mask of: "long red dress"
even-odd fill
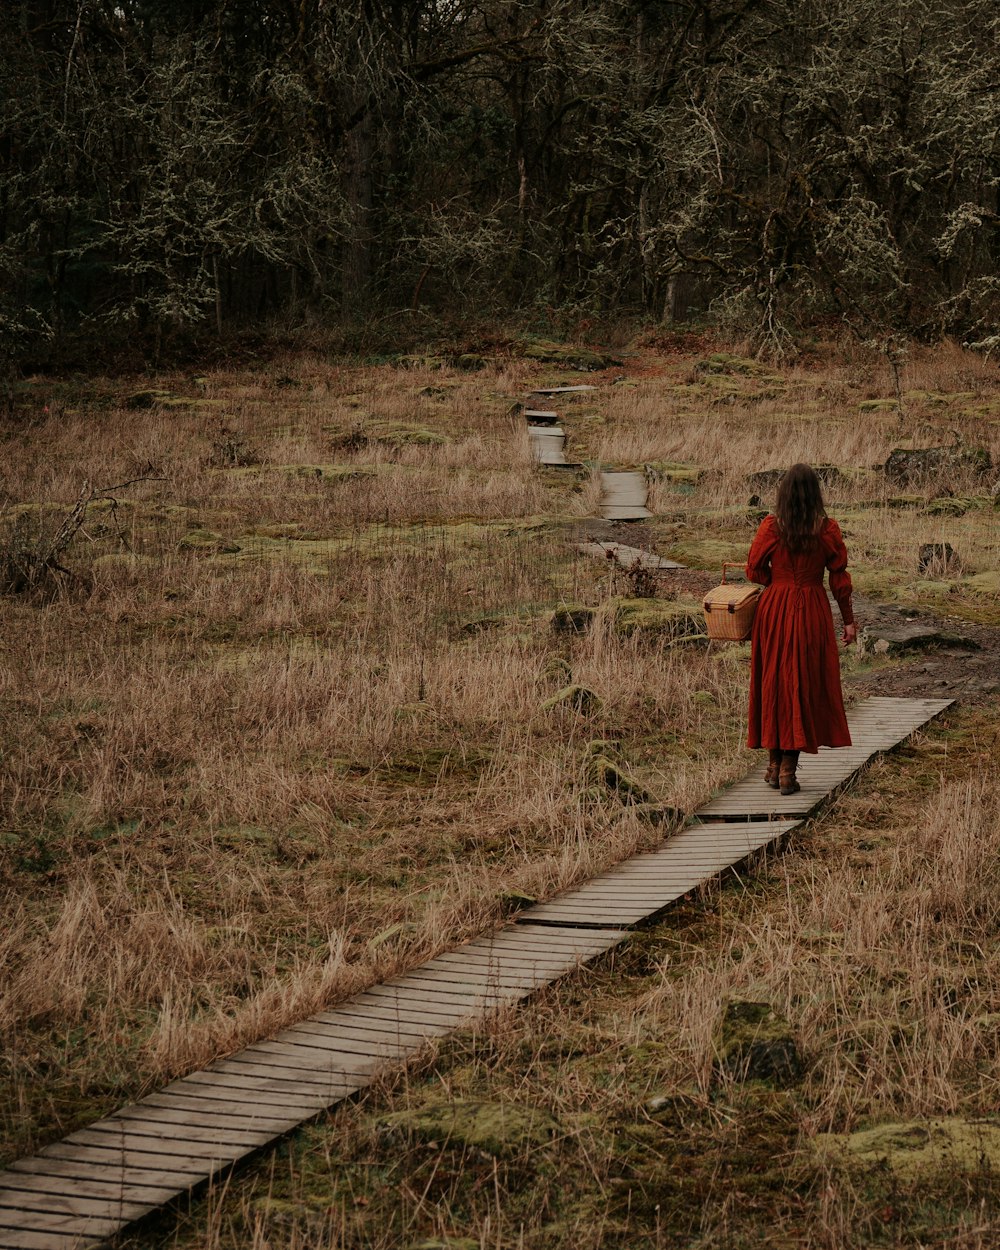
[[[845,625],[853,622],[851,577],[846,570],[847,553],[837,521],[826,519],[811,550],[800,554],[790,553],[781,538],[774,516],[763,519],[752,545],[746,567],[747,578],[766,587],[759,600],[753,625],[748,746],[814,752],[821,746],[838,747],[852,745],[843,706],[838,650],[831,609],[824,586],[824,570],[829,569],[830,589],[839,606]]]

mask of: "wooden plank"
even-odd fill
[[[316,1068],[302,1068],[283,1063],[276,1057],[250,1055],[240,1052],[208,1069],[213,1074],[259,1077],[298,1086],[309,1086],[331,1103],[339,1098],[355,1092],[368,1082],[346,1075],[341,1075],[333,1071],[324,1072]]]
[[[84,1250],[89,1246],[99,1246],[105,1239],[104,1237],[78,1233],[61,1233],[50,1230],[42,1232],[2,1225],[0,1220],[0,1250]]]
[[[331,1073],[352,1079],[362,1076],[369,1076],[379,1063],[379,1057],[373,1054],[361,1055],[330,1047],[312,1046],[304,1039],[288,1041],[273,1039],[259,1042],[230,1058],[237,1060],[246,1060],[256,1063],[276,1063],[282,1066],[300,1067],[313,1072]]]
[[[167,1171],[187,1171],[192,1167],[197,1175],[200,1171],[199,1163],[203,1161],[227,1162],[260,1145],[262,1140],[235,1142],[208,1142],[186,1136],[182,1137],[164,1136],[162,1132],[142,1133],[135,1126],[121,1132],[108,1132],[96,1129],[82,1129],[48,1148],[55,1157],[71,1157],[64,1152],[79,1149],[107,1152],[110,1161],[122,1160],[132,1151],[154,1156]]]
[[[528,425],[528,431],[533,455],[538,464],[545,466],[568,467],[568,462],[564,453],[565,431],[559,426],[538,426]]]
[[[451,1020],[429,1019],[425,1016],[417,1016],[412,1013],[404,1013],[408,1018],[401,1016],[398,1006],[371,1001],[364,1004],[343,1004],[337,1010],[337,1018],[347,1023],[352,1023],[362,1027],[373,1027],[378,1024],[386,1025],[385,1038],[397,1037],[403,1042],[415,1042],[419,1047],[437,1038],[446,1037],[452,1030],[453,1024]],[[329,1024],[334,1023],[325,1016],[317,1022]]]
[[[424,967],[442,968],[476,966],[488,971],[498,970],[509,975],[531,976],[541,981],[554,978],[564,972],[571,972],[578,966],[576,958],[567,959],[563,956],[555,955],[548,959],[540,955],[529,954],[515,950],[503,955],[475,952],[468,954],[461,950],[454,953],[439,956]]]
[[[91,1197],[108,1199],[118,1202],[126,1191],[129,1200],[154,1206],[163,1205],[179,1192],[176,1184],[155,1186],[151,1185],[139,1185],[133,1181],[124,1186],[121,1180],[88,1178],[81,1184],[83,1178],[37,1174],[20,1171],[0,1173],[0,1193],[35,1193],[58,1197],[78,1197],[84,1192]]]
[[[254,1112],[249,1104],[243,1107],[241,1113],[235,1113],[232,1104],[218,1103],[210,1107],[196,1099],[193,1107],[190,1100],[178,1100],[174,1095],[165,1100],[155,1101],[147,1099],[138,1104],[123,1108],[116,1115],[122,1120],[139,1125],[184,1126],[185,1132],[181,1136],[206,1126],[224,1130],[246,1131],[257,1136],[263,1135],[265,1140],[287,1131],[302,1119],[298,1112],[288,1112],[284,1117],[262,1117]]]
[[[476,968],[476,964],[466,964],[466,973],[461,979],[457,978],[454,965],[437,968],[418,968],[396,981],[389,981],[388,985],[407,990],[418,989],[432,979],[440,985],[440,994],[457,996],[457,986],[464,985],[464,995],[476,1003],[493,999],[503,1001],[519,991],[537,983],[536,976],[502,974],[498,968]]]
[[[600,505],[601,514],[608,519],[644,519],[652,515],[645,506],[648,495],[648,485],[644,473],[629,471],[606,471],[601,474],[602,494]]]
[[[281,1133],[289,1122],[296,1123],[303,1117],[299,1108],[262,1107],[253,1100],[240,1100],[238,1096],[220,1097],[206,1097],[192,1091],[199,1087],[192,1087],[191,1091],[183,1093],[168,1090],[158,1091],[146,1097],[136,1104],[121,1109],[117,1114],[123,1117],[130,1116],[138,1109],[146,1108],[164,1111],[187,1111],[194,1115],[213,1117],[213,1121],[243,1123]]]
[[[280,1081],[255,1073],[232,1073],[215,1069],[203,1069],[197,1073],[190,1073],[184,1078],[185,1084],[199,1085],[203,1088],[235,1094],[238,1090],[241,1097],[259,1102],[263,1096],[283,1099],[287,1108],[300,1110],[303,1116],[310,1115],[330,1104],[341,1095],[334,1093],[331,1098],[329,1091],[293,1081]]]
[[[329,1104],[328,1090],[284,1081],[278,1082],[245,1073],[239,1074],[202,1070],[191,1073],[182,1080],[168,1085],[167,1090],[186,1090],[191,1097],[199,1096],[203,1089],[206,1097],[239,1096],[263,1105],[281,1105],[301,1111],[305,1117]],[[275,1104],[272,1099],[281,1100]]]
[[[0,1187],[0,1218],[14,1221],[17,1212],[26,1212],[63,1218],[94,1217],[110,1223],[109,1231],[115,1231],[125,1222],[139,1218],[161,1203],[137,1202],[129,1194],[119,1198],[104,1198],[82,1195],[55,1194],[26,1188],[18,1191]]]
[[[554,932],[548,936],[545,944],[540,944],[534,935],[527,934],[517,924],[498,933],[493,944],[494,948],[500,950],[510,949],[533,950],[543,955],[558,951],[584,959],[596,957],[626,938],[629,934],[624,930],[616,934],[597,934],[589,935],[570,930],[563,933]]]
[[[147,1111],[134,1106],[123,1109],[130,1113],[125,1116],[120,1114],[97,1121],[62,1140],[70,1141],[81,1139],[84,1133],[88,1141],[96,1140],[94,1135],[101,1134],[109,1144],[134,1135],[170,1141],[175,1135],[165,1129],[166,1121],[161,1122],[152,1108]],[[205,1115],[199,1123],[191,1125],[189,1131],[182,1136],[184,1150],[188,1151],[196,1144],[211,1148],[221,1147],[225,1148],[256,1144],[267,1138],[267,1130],[250,1126],[245,1123],[235,1125]]]
[[[131,1168],[139,1168],[145,1170],[157,1170],[164,1176],[173,1175],[178,1186],[182,1184],[183,1178],[188,1178],[188,1184],[200,1179],[210,1170],[206,1165],[208,1161],[200,1156],[183,1158],[160,1153],[129,1148],[108,1148],[93,1144],[74,1142],[57,1142],[46,1148],[43,1154],[48,1158],[108,1165],[118,1168],[123,1172]],[[213,1160],[220,1167],[228,1164],[233,1158]],[[105,1175],[111,1168],[105,1167]]]
[[[130,1115],[137,1108],[145,1108],[165,1112],[188,1113],[192,1116],[210,1117],[228,1122],[243,1123],[267,1129],[277,1136],[309,1116],[310,1110],[303,1112],[300,1108],[289,1109],[282,1115],[274,1108],[267,1108],[266,1114],[252,1101],[241,1102],[234,1098],[204,1097],[193,1094],[184,1095],[172,1092],[159,1092],[144,1099],[133,1107],[124,1108],[118,1113],[123,1116]],[[200,1123],[200,1120],[183,1121],[178,1122]]]
[[[334,1024],[310,1018],[275,1035],[276,1040],[294,1041],[300,1037],[311,1045],[325,1045],[335,1048],[350,1045],[367,1048],[372,1055],[385,1062],[390,1062],[395,1059],[402,1060],[419,1051],[429,1041],[426,1033],[400,1038],[376,1030],[362,1023],[363,1017],[343,1016]]]
[[[470,998],[465,998],[459,1001],[440,995],[432,997],[416,991],[387,986],[376,986],[365,992],[368,1001],[384,1006],[388,1011],[397,1010],[419,1016],[425,1015],[454,1022],[479,1012],[479,1005]]]
[[[345,1039],[343,1026],[338,1028],[307,1021],[276,1033],[269,1041],[302,1046],[335,1053],[353,1053],[377,1063],[404,1059],[419,1050],[425,1041],[417,1039],[405,1044],[384,1041],[385,1035],[368,1032],[368,1039],[359,1038]],[[354,1048],[352,1052],[347,1051],[348,1046]]]
[[[10,1173],[22,1173],[64,1180],[84,1181],[89,1185],[95,1182],[115,1184],[119,1186],[140,1186],[169,1189],[176,1193],[195,1183],[189,1173],[180,1174],[162,1169],[159,1159],[153,1166],[118,1166],[110,1168],[102,1161],[86,1158],[77,1152],[68,1158],[58,1158],[48,1155],[37,1155],[14,1161],[9,1168]]]
[[[372,1003],[360,1005],[350,998],[331,1011],[317,1013],[306,1022],[335,1027],[353,1027],[381,1032],[386,1039],[386,1046],[394,1038],[401,1046],[413,1043],[421,1045],[430,1038],[444,1036],[451,1030],[448,1022],[437,1022],[424,1019],[417,1022],[402,1020],[396,1015]]]
[[[494,977],[477,980],[472,979],[473,974],[455,971],[450,974],[442,969],[413,977],[413,984],[417,987],[426,987],[428,992],[436,992],[443,988],[467,995],[479,995],[486,1008],[491,1009],[496,1006],[521,1000],[529,996],[542,984],[548,984],[550,980],[540,981],[535,978],[516,986],[504,985],[494,997],[485,998],[495,983]]]
[[[428,964],[408,975],[408,981],[415,983],[438,983],[462,985],[468,989],[475,989],[483,986],[498,987],[501,992],[515,994],[520,991],[529,992],[537,986],[550,981],[548,975],[539,976],[532,970],[523,970],[519,973],[504,969],[495,964],[463,963]]]

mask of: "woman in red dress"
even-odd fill
[[[829,570],[830,588],[843,617],[845,645],[856,638],[846,551],[838,523],[827,516],[817,475],[809,465],[799,463],[787,470],[779,484],[775,511],[761,522],[747,559],[746,577],[765,586],[753,622],[748,746],[769,749],[766,782],[786,796],[801,789],[795,775],[800,751],[816,753],[820,746],[837,747],[852,745],[842,700],[838,651],[832,614],[824,585],[824,570]]]

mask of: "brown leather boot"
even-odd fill
[[[800,791],[801,787],[796,778],[796,773],[799,755],[798,751],[783,752],[778,777],[780,794],[784,796],[789,796]]]
[[[769,761],[764,776],[764,781],[770,788],[779,789],[779,774],[782,758],[782,753],[780,749],[769,749]]]

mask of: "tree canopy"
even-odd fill
[[[952,333],[988,343],[996,339],[1000,18],[987,0],[333,0],[12,0],[0,10],[2,113],[0,117],[0,352],[9,361],[38,345],[96,334],[156,344],[193,326],[221,330],[281,316],[370,317],[398,308],[465,309],[571,306],[591,312],[633,308],[656,320],[673,317],[695,291],[764,347],[779,348],[799,323],[817,316],[841,318],[865,338]]]

